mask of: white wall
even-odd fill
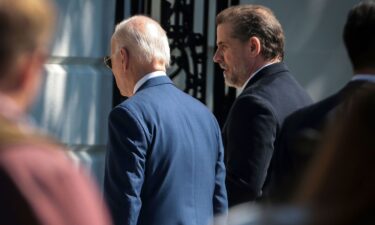
[[[114,27],[115,9],[115,0],[57,0],[58,14],[58,23],[56,27],[56,33],[51,52],[51,58],[45,67],[46,71],[46,77],[39,100],[34,108],[33,113],[37,123],[71,148],[74,158],[87,165],[101,181],[103,169],[105,145],[107,141],[107,117],[112,105],[112,72],[103,66],[103,56],[108,55],[111,35]]]

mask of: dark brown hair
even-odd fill
[[[265,59],[273,59],[278,57],[283,60],[284,52],[284,34],[280,24],[270,9],[259,5],[241,5],[230,7],[224,10],[217,15],[216,20],[217,25],[228,23],[233,27],[231,36],[244,42],[255,36],[259,38],[262,46],[261,53]]]
[[[375,68],[375,0],[368,0],[359,3],[350,10],[348,14],[347,21],[344,28],[343,37],[349,57],[355,70],[360,69],[371,68]]]

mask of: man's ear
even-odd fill
[[[248,45],[250,56],[254,57],[260,54],[261,50],[261,43],[258,37],[254,36],[252,36],[248,41]]]
[[[124,71],[128,70],[129,68],[129,56],[128,52],[126,48],[121,48],[120,51],[122,67]]]

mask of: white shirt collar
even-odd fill
[[[277,62],[274,62],[266,64],[260,68],[252,74],[251,75],[243,85],[242,87],[238,89],[239,93],[243,93],[242,92],[246,86],[252,78],[253,77],[255,77],[253,76],[259,72],[259,71],[268,66],[276,63]]]
[[[355,81],[359,80],[362,81],[366,81],[370,82],[375,83],[375,73],[374,75],[366,74],[356,74],[352,77],[351,81]]]
[[[134,87],[133,94],[135,94],[138,89],[148,80],[153,78],[162,76],[166,76],[166,72],[162,71],[153,71],[155,72],[150,72],[152,73],[147,74],[143,77],[136,83]]]

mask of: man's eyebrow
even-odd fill
[[[222,45],[225,43],[223,41],[219,41],[218,43],[217,41],[217,46]]]

